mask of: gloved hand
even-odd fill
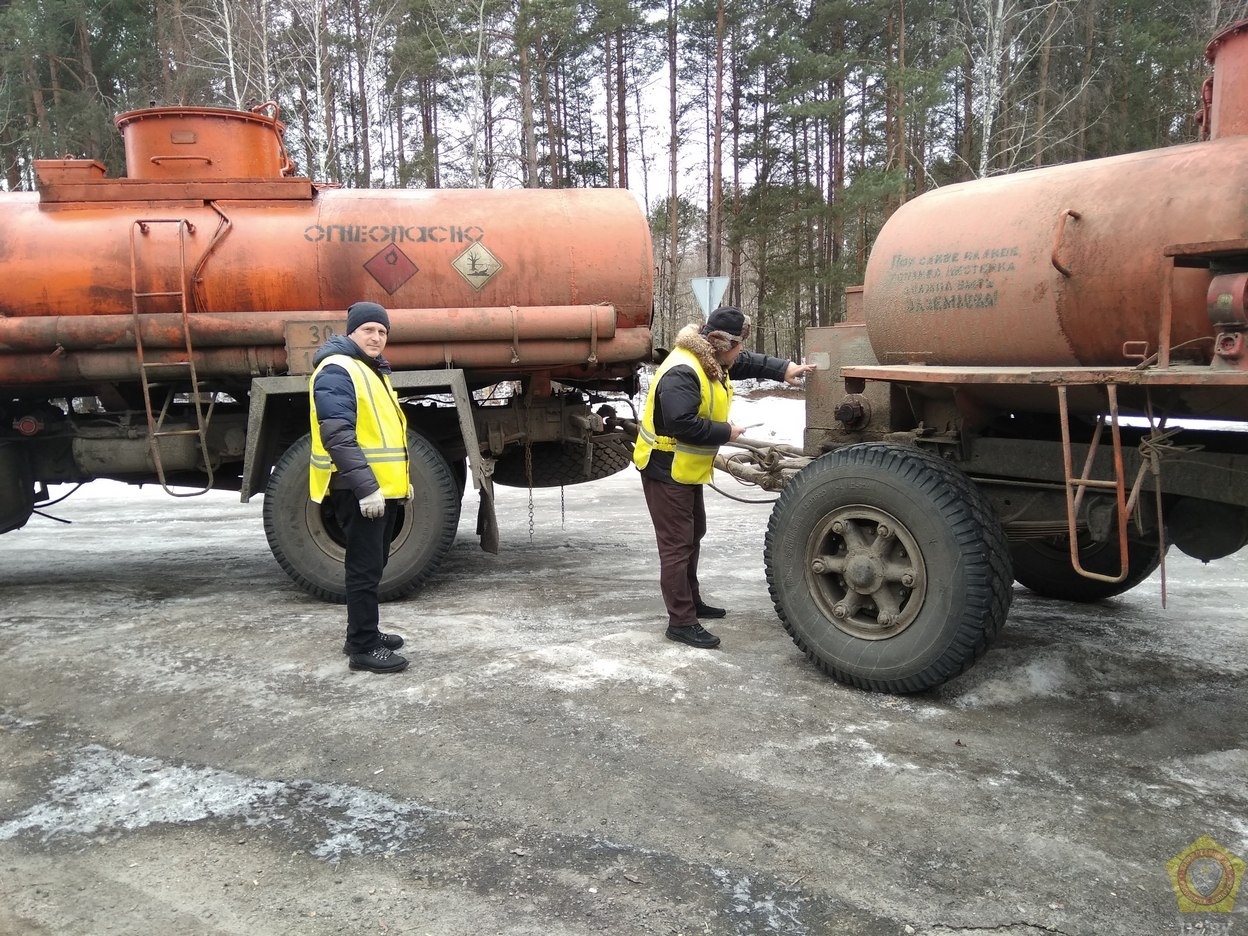
[[[385,503],[385,499],[380,490],[378,490],[360,499],[360,510],[362,515],[368,519],[377,519],[384,516],[386,507]]]
[[[407,494],[404,502],[410,504],[414,498],[414,490],[413,486],[409,483]]]

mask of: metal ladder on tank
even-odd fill
[[[1128,522],[1134,515],[1143,492],[1143,483],[1149,473],[1154,476],[1155,509],[1158,520],[1158,544],[1162,607],[1166,607],[1166,548],[1162,490],[1160,479],[1160,456],[1177,430],[1166,430],[1164,418],[1156,425],[1149,403],[1149,436],[1141,444],[1141,463],[1129,493],[1126,484],[1117,399],[1117,384],[1110,382],[1104,385],[1107,397],[1108,414],[1098,414],[1082,474],[1075,476],[1072,466],[1072,447],[1066,384],[1057,385],[1063,451],[1067,514],[1072,566],[1079,575],[1092,579],[1113,583],[1124,581],[1130,571]],[[1084,569],[1078,559],[1077,520],[1084,493],[1091,488],[1114,490],[1116,500],[1120,572],[1116,575],[1104,575]],[[1114,478],[1103,480],[1090,478],[1092,465],[1107,422],[1110,427]]]
[[[214,474],[207,441],[207,429],[215,403],[215,395],[205,413],[190,332],[190,315],[186,263],[186,236],[195,229],[186,218],[136,219],[130,229],[130,262],[133,323],[139,374],[147,419],[149,452],[161,486],[169,494],[176,497],[198,496],[213,487]],[[138,237],[148,235],[153,225],[177,225],[178,251],[178,290],[140,291],[138,287]],[[174,350],[184,352],[184,358],[174,361],[147,361],[142,338],[144,315],[141,306],[145,300],[175,297],[179,300],[182,347]],[[197,438],[207,481],[202,488],[178,491],[171,489],[168,483],[161,453],[162,439],[190,436]],[[152,398],[153,384],[162,374],[189,377],[190,395],[195,415],[195,428],[165,429],[171,403],[177,394],[175,384],[167,387],[159,412],[154,410]]]
[[[1072,566],[1079,575],[1096,580],[1114,583],[1124,581],[1129,571],[1128,538],[1128,518],[1138,491],[1132,490],[1131,502],[1128,506],[1117,400],[1117,386],[1110,382],[1106,386],[1114,472],[1114,478],[1105,480],[1090,478],[1091,470],[1106,423],[1106,416],[1099,413],[1081,475],[1075,476],[1072,465],[1073,457],[1066,384],[1057,384],[1064,468],[1068,530]],[[1077,520],[1085,492],[1090,489],[1113,490],[1116,498],[1120,570],[1117,575],[1107,575],[1084,569],[1079,559]]]

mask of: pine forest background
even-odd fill
[[[303,176],[353,187],[627,187],[635,193],[651,220],[656,264],[656,344],[667,344],[680,326],[701,316],[688,285],[692,276],[729,275],[728,296],[756,317],[756,350],[800,357],[803,328],[839,319],[845,287],[860,282],[873,238],[893,209],[925,190],[961,180],[1193,141],[1207,44],[1216,32],[1248,15],[1246,0],[496,0],[0,0],[0,189],[32,190],[34,158],[69,156],[99,159],[113,175],[124,175],[124,157],[112,117],[129,109],[180,104],[249,108],[273,102],[287,127],[287,145]]]

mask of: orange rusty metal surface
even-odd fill
[[[906,386],[908,392],[945,399],[956,393],[963,407],[973,400],[994,411],[1035,412],[1058,412],[1058,389],[1067,388],[1071,411],[1090,416],[1105,411],[1107,386],[1118,386],[1123,411],[1141,417],[1151,410],[1177,416],[1242,422],[1248,420],[1248,371],[1233,368],[1192,365],[1139,368],[1080,367],[1060,368],[918,366],[860,365],[840,366],[841,380],[866,380],[866,393],[887,385]]]
[[[875,242],[865,279],[864,315],[879,363],[1016,366],[1112,366],[1125,364],[1124,345],[1157,351],[1161,335],[1167,246],[1187,242],[1242,241],[1248,234],[1241,193],[1248,189],[1248,137],[1229,138],[954,185],[922,195],[898,209]],[[1182,266],[1171,272],[1169,342],[1186,359],[1209,361],[1214,334],[1205,310],[1209,270]]]
[[[1173,386],[1248,386],[1248,372],[1233,370],[1220,370],[1202,366],[1173,367],[1166,370],[1098,367],[1044,368],[1025,367],[975,368],[944,366],[851,366],[841,367],[841,376],[905,383],[951,385],[1024,384],[1049,387],[1087,385]]]
[[[97,175],[81,167],[47,166],[50,161],[35,160],[40,205],[46,212],[63,206],[76,210],[82,208],[80,201],[98,205],[110,202],[165,202],[188,203],[216,201],[246,201],[311,200],[314,196],[314,186],[310,180],[297,177],[241,180],[233,179],[211,180],[145,180],[115,179]]]
[[[487,372],[501,379],[535,369],[582,377],[598,376],[625,377],[635,362],[650,353],[649,330],[632,329],[606,341],[538,339],[514,345],[500,342],[451,342],[387,346],[385,354],[395,369],[456,367]],[[0,353],[0,373],[9,387],[90,385],[95,382],[138,378],[139,362],[133,350],[97,350],[44,354]],[[287,351],[281,346],[236,346],[195,349],[198,371],[220,378],[270,375],[287,373]],[[174,349],[145,350],[145,362],[172,364],[185,359],[185,352]]]
[[[875,355],[881,364],[965,365],[993,367],[1115,367],[1154,355],[1160,363],[1209,363],[1215,358],[1216,331],[1205,311],[1211,263],[1233,263],[1233,269],[1248,269],[1248,214],[1242,205],[1248,179],[1248,20],[1220,32],[1206,50],[1216,74],[1203,91],[1203,116],[1210,141],[951,185],[925,194],[903,205],[885,225],[874,245],[864,281],[863,313]]]
[[[106,170],[104,165],[97,160],[81,159],[40,159],[34,161],[37,185],[42,190],[50,186],[54,187],[66,183],[97,183],[106,179]]]
[[[1248,96],[1243,91],[1248,88],[1248,40],[1248,21],[1240,21],[1227,28],[1213,38],[1207,47],[1206,56],[1208,63],[1214,66],[1212,97],[1209,108],[1209,121],[1208,134],[1212,139],[1248,133]]]
[[[290,174],[291,165],[283,144],[284,125],[275,117],[261,113],[269,105],[264,105],[251,112],[202,107],[169,107],[145,109],[123,113],[115,118],[114,124],[122,132],[126,154],[126,176],[131,179],[186,179],[279,177]]]
[[[139,291],[175,290],[193,272],[193,313],[251,312],[259,316],[296,310],[341,310],[362,298],[393,308],[545,307],[607,303],[616,306],[618,328],[648,327],[653,303],[653,266],[648,225],[633,195],[625,190],[566,190],[328,190],[309,200],[150,204],[84,203],[45,211],[34,194],[0,195],[0,238],[6,245],[0,264],[6,287],[0,295],[0,315],[7,317],[130,314],[132,309],[130,229],[138,221],[188,221],[194,230],[186,239],[187,270],[180,270],[176,224],[154,224],[138,240],[136,267]],[[143,312],[176,312],[176,300],[148,303]]]
[[[612,338],[617,333],[615,308],[603,305],[514,308],[444,309],[390,309],[389,348],[399,344],[549,339]],[[0,352],[51,352],[57,349],[76,350],[134,349],[135,345],[134,318],[131,314],[0,319]],[[190,332],[194,347],[210,347],[283,345],[287,322],[322,322],[336,327],[337,333],[345,332],[345,313],[334,311],[293,311],[277,315],[259,316],[249,313],[198,314],[190,317]],[[141,335],[144,348],[183,348],[182,316],[170,313],[142,316]]]
[[[306,179],[290,178],[275,107],[263,105],[250,113],[203,108],[156,108],[120,115],[115,121],[126,140],[128,179],[106,179],[97,165],[78,160],[40,160],[41,193],[0,194],[0,278],[0,386],[70,378],[123,379],[133,374],[133,363],[101,352],[75,366],[75,355],[135,348],[135,310],[145,348],[182,348],[181,311],[185,295],[192,345],[205,348],[201,377],[282,371],[286,323],[343,320],[347,306],[358,300],[376,300],[391,311],[394,328],[388,353],[398,366],[445,366],[448,360],[491,369],[616,367],[625,348],[635,363],[648,358],[653,296],[653,262],[648,224],[633,194],[619,190],[321,190]],[[56,356],[36,363],[22,361],[23,352]],[[511,361],[517,341],[531,352]]]

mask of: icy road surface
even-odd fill
[[[717,653],[665,641],[655,550],[637,477],[631,469],[595,484],[534,492],[515,489],[499,489],[502,554],[485,555],[474,542],[475,500],[467,499],[459,539],[437,579],[413,599],[384,607],[387,628],[406,635],[414,665],[398,676],[349,673],[341,653],[343,610],[296,592],[267,549],[257,499],[244,506],[227,493],[183,500],[97,481],[50,511],[71,525],[38,518],[0,544],[0,935],[333,934],[692,934],[1099,936],[1248,932],[1248,889],[1233,914],[1181,914],[1166,865],[1204,835],[1237,858],[1248,858],[1248,689],[1248,552],[1206,566],[1172,553],[1165,610],[1157,577],[1120,599],[1086,607],[1041,600],[1019,588],[1007,630],[971,672],[926,696],[893,697],[850,690],[819,674],[783,632],[767,595],[761,552],[769,509],[708,494],[711,534],[702,553],[705,595],[731,608]],[[738,400],[735,420],[767,423],[750,436],[792,442],[801,431],[800,395]],[[725,490],[766,501],[771,496],[724,478]]]

